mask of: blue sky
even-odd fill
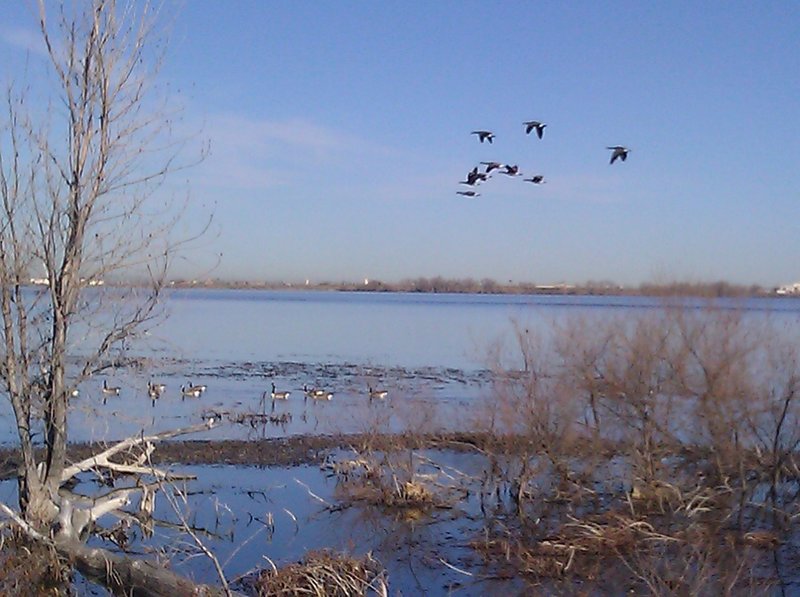
[[[203,163],[177,176],[174,185],[188,183],[191,199],[183,227],[188,231],[213,209],[214,231],[176,263],[175,274],[261,280],[392,280],[420,276],[472,277],[544,283],[607,280],[630,285],[645,281],[714,280],[772,285],[800,280],[800,5],[793,2],[546,2],[396,1],[288,2],[196,0],[164,4],[163,17],[173,22],[163,79],[183,99],[185,125],[210,141],[211,153]],[[9,66],[1,79],[25,77],[20,66],[35,37],[35,22],[23,4],[6,5],[0,31],[0,58]],[[477,199],[456,195],[467,172],[481,160],[518,164],[525,175],[544,174],[548,184],[538,186],[498,175],[481,185]],[[522,122],[533,118],[549,123],[542,140],[524,134]],[[610,165],[607,144],[631,147],[627,162]],[[469,131],[486,128],[495,132],[496,142],[480,144]]]

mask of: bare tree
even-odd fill
[[[125,364],[124,344],[155,319],[170,259],[187,239],[176,241],[171,234],[181,211],[179,201],[155,194],[168,174],[188,164],[177,161],[181,144],[173,140],[172,127],[176,112],[154,86],[163,55],[164,39],[155,28],[158,12],[147,3],[106,0],[63,4],[51,11],[39,0],[39,29],[47,57],[47,89],[55,92],[41,96],[29,89],[5,91],[5,117],[0,119],[0,304],[2,326],[0,350],[0,391],[9,399],[14,413],[21,457],[19,501],[26,527],[40,532],[57,529],[55,540],[75,541],[98,516],[126,503],[132,491],[114,492],[83,504],[62,487],[72,476],[95,466],[115,467],[163,478],[166,474],[147,465],[153,442],[162,436],[124,441],[112,453],[139,447],[140,453],[127,463],[109,460],[107,452],[77,464],[67,463],[67,416],[75,388],[81,381],[106,368]],[[96,286],[100,281],[128,280],[138,278],[136,287],[118,285]],[[29,287],[30,278],[44,271],[43,285]]]

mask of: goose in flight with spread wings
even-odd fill
[[[544,128],[548,125],[539,121],[527,121],[523,123],[526,128],[525,130],[526,134],[530,134],[531,131],[535,129],[539,139],[543,138]]]
[[[478,135],[478,140],[482,143],[485,141],[492,143],[495,136],[491,131],[481,130],[477,130],[470,133]]]
[[[546,182],[543,175],[535,175],[530,178],[525,178],[524,181],[530,182],[534,184],[543,184]]]
[[[627,155],[631,150],[623,146],[609,146],[606,148],[613,151],[609,164],[613,164],[616,159],[619,158],[623,161],[626,161]]]

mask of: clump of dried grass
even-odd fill
[[[341,459],[327,462],[325,466],[335,476],[339,479],[338,491],[340,498],[350,502],[358,502],[370,505],[418,512],[422,513],[431,508],[450,508],[453,504],[452,493],[459,490],[451,476],[446,483],[442,483],[439,474],[422,474],[414,470],[413,466],[408,463],[399,465],[386,459],[380,464],[374,456],[359,456],[353,459]]]
[[[573,521],[564,525],[562,532],[554,541],[542,542],[553,547],[571,551],[595,553],[622,553],[635,550],[644,543],[669,542],[674,542],[679,540],[657,531],[651,523],[644,520],[638,520],[609,512],[583,520],[573,519]]]
[[[514,578],[519,573],[537,578],[557,578],[563,574],[570,560],[570,554],[558,553],[554,550],[540,545],[536,546],[527,546],[518,541],[507,538],[489,538],[478,541],[472,541],[471,546],[486,560],[502,566],[494,573],[498,577]]]
[[[408,508],[424,510],[428,508],[443,508],[451,506],[450,502],[440,497],[420,479],[414,478],[403,482],[395,475],[391,475],[387,478],[382,477],[375,479],[368,480],[361,479],[351,480],[341,485],[340,490],[349,501],[366,503],[370,505],[391,508]]]
[[[558,578],[570,574],[590,578],[598,575],[603,562],[608,557],[616,559],[625,554],[647,551],[648,546],[680,542],[675,538],[658,532],[650,523],[618,514],[605,513],[583,519],[570,518],[570,522],[564,524],[558,533],[546,539],[535,541],[515,539],[511,537],[489,538],[472,542],[472,547],[488,561],[504,563],[514,571],[537,578]]]
[[[361,559],[325,550],[308,552],[301,562],[288,565],[279,569],[275,568],[262,571],[252,582],[252,586],[260,597],[295,596],[342,597],[375,595],[383,597],[388,596],[387,574],[380,563],[368,553]]]
[[[41,544],[30,541],[16,533],[0,534],[0,595],[46,594],[55,596],[70,594],[69,568],[53,549]]]

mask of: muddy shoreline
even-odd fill
[[[159,443],[151,458],[153,464],[213,465],[283,467],[321,463],[332,450],[368,446],[372,449],[389,451],[401,449],[447,448],[453,450],[482,450],[492,439],[484,433],[451,433],[434,435],[352,434],[318,435],[303,435],[255,440],[200,440],[166,441]],[[7,480],[15,477],[19,463],[18,450],[11,448],[0,448],[0,480]],[[81,443],[68,446],[68,460],[72,462],[83,460],[109,447],[112,443]]]

